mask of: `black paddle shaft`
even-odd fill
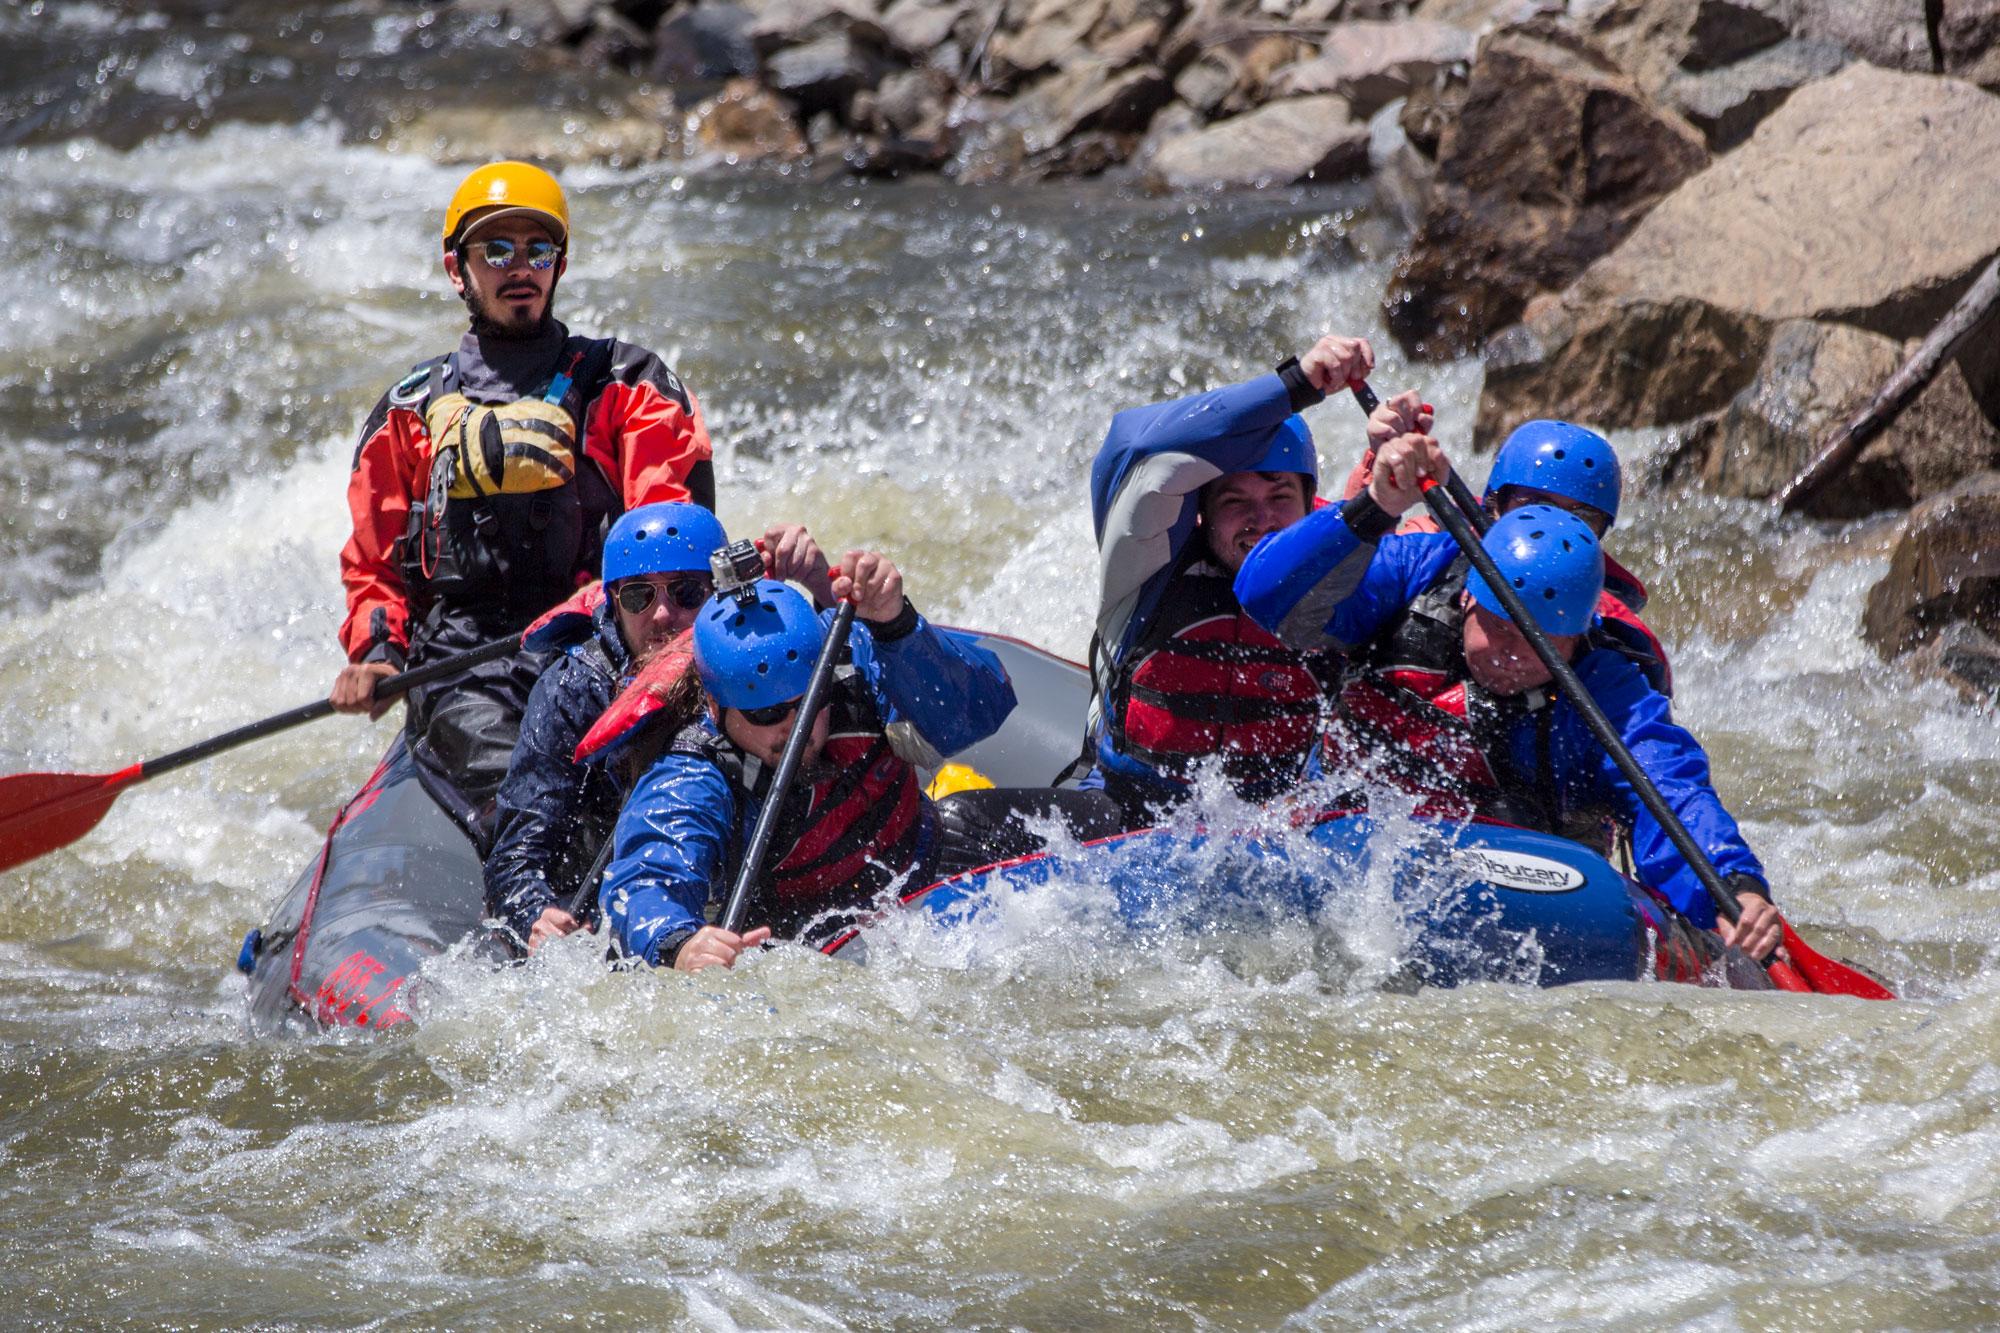
[[[1429,508],[1456,541],[1613,760],[1648,810],[1707,890],[1719,913],[1732,924],[1739,919],[1741,910],[1737,899],[1627,746],[1580,679],[1533,618],[1460,513],[1436,493],[1434,484],[1426,486],[1422,495]]]
[[[321,699],[211,738],[170,754],[142,762],[141,779],[148,779],[335,712],[330,700]],[[520,639],[508,637],[447,658],[422,668],[386,677],[375,684],[375,697],[387,699],[520,650]]]
[[[1446,490],[1477,532],[1483,535],[1491,526],[1492,520],[1480,502],[1453,469],[1448,475],[1445,484]],[[1380,399],[1366,381],[1357,379],[1349,383],[1350,391],[1364,414],[1371,415],[1380,404]]]
[[[720,924],[723,929],[735,934],[743,929],[743,915],[747,911],[751,886],[761,871],[781,809],[828,688],[840,653],[847,642],[856,611],[852,600],[842,600],[800,704],[789,735]]]

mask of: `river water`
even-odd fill
[[[581,938],[501,974],[454,956],[433,966],[415,1027],[383,1039],[251,1037],[230,959],[390,737],[389,725],[334,718],[134,790],[87,839],[0,879],[0,1307],[15,1327],[769,1327],[1970,1328],[2000,1323],[2000,970],[1992,948],[2000,723],[1876,663],[1856,627],[1894,526],[1776,524],[1760,506],[1640,491],[1612,546],[1655,589],[1651,620],[1675,650],[1682,716],[1712,748],[1719,780],[1807,937],[1870,962],[1913,998],[1897,1005],[1636,985],[1387,992],[1393,924],[1364,910],[1240,931],[1125,933],[1090,884],[1062,885],[957,936],[905,922],[879,932],[866,969],[779,949],[724,977],[609,974]],[[108,770],[318,695],[335,673],[344,480],[360,416],[405,366],[449,345],[460,317],[435,268],[433,218],[460,171],[378,151],[336,110],[169,127],[142,82],[179,107],[247,88],[242,42],[174,13],[146,27],[80,6],[8,23],[44,42],[35,72],[13,65],[14,111],[127,40],[99,102],[56,100],[0,159],[0,438],[10,465],[0,487],[0,769]],[[1081,655],[1092,611],[1087,463],[1114,409],[1252,375],[1328,328],[1381,335],[1376,311],[1395,237],[1362,188],[1186,202],[1094,186],[983,191],[684,178],[664,168],[570,171],[578,238],[564,316],[659,348],[706,404],[729,525],[802,518],[830,543],[891,550],[926,610]],[[1450,445],[1467,437],[1478,364],[1410,369],[1379,336],[1377,387],[1423,386]],[[1360,415],[1339,401],[1312,414],[1329,469],[1356,452]],[[343,21],[396,52],[422,29],[355,9]],[[1658,443],[1620,436],[1635,474]]]

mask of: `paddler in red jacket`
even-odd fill
[[[655,354],[625,342],[574,336],[554,315],[554,290],[565,271],[571,235],[567,200],[552,175],[527,163],[504,161],[481,166],[463,181],[444,212],[443,271],[468,308],[471,324],[454,351],[419,364],[381,399],[364,425],[348,489],[354,530],[341,555],[348,611],[340,635],[349,660],[329,696],[337,710],[380,714],[373,688],[380,678],[519,632],[594,576],[606,528],[626,509],[663,500],[715,505],[711,445],[695,397]],[[509,759],[523,706],[546,658],[522,653],[410,696],[408,735],[427,788],[477,838]]]

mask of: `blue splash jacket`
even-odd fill
[[[1384,516],[1364,494],[1342,506],[1325,508],[1257,544],[1236,578],[1236,593],[1250,616],[1294,648],[1330,646],[1352,651],[1369,640],[1445,574],[1458,552],[1449,534],[1388,534]],[[1766,874],[1711,784],[1709,760],[1694,736],[1672,721],[1669,704],[1629,659],[1606,648],[1580,654],[1571,666],[1722,877],[1748,875],[1768,897]],[[1551,758],[1558,789],[1567,803],[1605,802],[1631,829],[1636,870],[1697,924],[1713,927],[1716,915],[1705,890],[1568,700],[1558,697],[1553,707]],[[1534,721],[1523,717],[1505,740],[1503,781],[1536,773]]]
[[[613,829],[614,851],[600,894],[615,951],[660,966],[706,922],[705,911],[712,894],[728,892],[763,804],[755,799],[739,803],[722,770],[700,756],[670,751],[662,755],[639,781]],[[876,639],[865,622],[856,620],[850,638],[851,665],[872,695],[885,724],[907,720],[935,750],[947,757],[995,733],[1015,706],[1014,690],[997,658],[982,646],[936,628],[918,615],[913,632],[885,643]],[[922,805],[927,838],[933,818],[927,797]],[[830,624],[834,612],[821,613]]]

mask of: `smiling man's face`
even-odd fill
[[[1230,573],[1238,572],[1257,540],[1303,519],[1308,509],[1304,476],[1292,472],[1248,472],[1231,473],[1203,487],[1200,504],[1201,518],[1209,548],[1217,563]]]

